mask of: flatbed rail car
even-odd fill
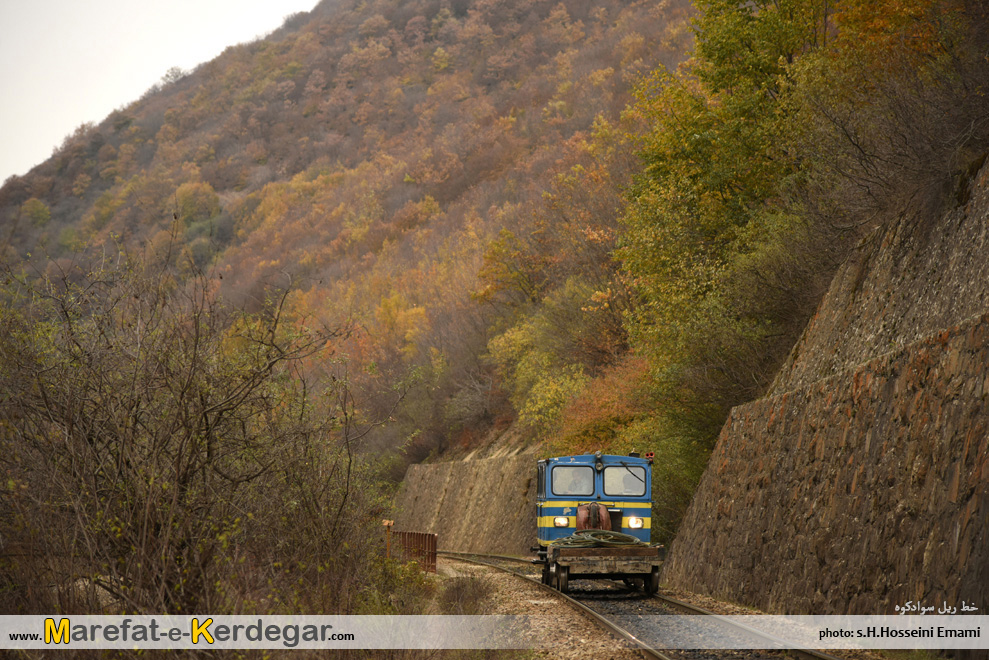
[[[618,579],[640,581],[647,593],[656,593],[659,585],[659,572],[665,552],[661,546],[650,545],[651,515],[651,453],[642,458],[634,453],[628,456],[605,455],[598,453],[554,458],[537,461],[537,546],[532,549],[538,554],[533,563],[542,564],[542,581],[566,593],[571,579]],[[572,535],[580,531],[579,540]]]

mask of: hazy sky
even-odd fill
[[[276,30],[288,14],[312,10],[318,0],[170,0],[163,2],[140,0],[0,0],[0,184],[12,174],[23,174],[48,158],[64,138],[85,122],[98,123],[114,110],[138,99],[173,66],[188,70],[219,55],[227,47]]]

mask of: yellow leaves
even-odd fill
[[[573,111],[570,105],[566,100],[559,99],[549,101],[542,111],[543,119],[547,124],[554,125],[564,124],[572,115]]]
[[[442,47],[438,47],[434,52],[432,58],[432,66],[435,71],[440,72],[448,68],[451,64],[452,58],[446,50]]]
[[[621,353],[626,342],[614,308],[619,297],[613,287],[595,289],[580,277],[573,276],[553,290],[514,325],[492,339],[488,345],[489,356],[501,374],[521,422],[540,432],[548,430],[559,420],[559,414],[583,389],[592,373]]]
[[[556,418],[560,411],[582,388],[587,379],[579,367],[560,363],[543,345],[545,338],[541,334],[537,320],[525,321],[494,338],[488,345],[490,355],[505,375],[510,389],[512,402],[519,414],[519,422],[537,430],[545,430]]]
[[[182,222],[189,223],[214,217],[219,214],[220,210],[219,198],[210,184],[202,182],[187,182],[179,186],[174,195],[176,206],[175,211]]]
[[[27,219],[34,225],[40,227],[45,225],[50,221],[51,215],[50,210],[46,204],[37,198],[33,197],[22,203],[20,210],[20,214]]]
[[[72,194],[78,197],[83,197],[88,190],[92,182],[92,177],[85,172],[81,172],[76,178],[73,183]]]
[[[475,299],[486,302],[491,302],[500,294],[507,294],[510,300],[520,294],[527,300],[534,301],[539,290],[534,279],[534,273],[527,248],[519,238],[508,229],[503,228],[499,233],[498,238],[489,243],[483,257],[483,263],[478,273],[482,286],[474,295]]]
[[[588,75],[588,81],[597,88],[605,84],[608,80],[612,78],[615,72],[614,67],[607,67],[607,68],[596,70]]]
[[[355,244],[363,240],[375,223],[381,220],[384,211],[375,193],[366,189],[357,201],[355,206],[348,209],[343,225],[348,232],[348,243]]]
[[[543,20],[544,33],[546,37],[564,45],[571,45],[584,38],[583,23],[579,21],[572,21],[565,5],[561,2],[553,8],[547,18]]]
[[[462,102],[471,98],[472,92],[462,77],[457,76],[437,78],[427,89],[427,96],[432,98],[435,103]],[[435,112],[435,108],[430,108],[430,112]]]
[[[425,308],[417,305],[411,305],[401,293],[394,293],[380,301],[374,313],[376,324],[374,334],[381,345],[397,350],[406,362],[410,362],[418,356],[419,347],[423,339],[431,329]]]
[[[615,239],[615,233],[611,228],[605,227],[598,227],[584,226],[580,231],[585,240],[591,243],[598,243],[604,245],[611,245]]]
[[[845,60],[861,68],[861,77],[867,79],[873,76],[885,77],[891,67],[915,68],[944,56],[954,47],[958,35],[962,33],[965,13],[963,3],[958,0],[900,0],[878,4],[862,0],[845,0],[839,7],[834,19],[839,29],[833,49],[839,62]]]
[[[516,124],[518,118],[513,115],[499,117],[494,121],[501,132],[508,134],[512,132]]]
[[[603,291],[594,291],[589,300],[589,304],[582,306],[580,310],[587,312],[596,312],[606,310],[610,308],[612,299],[614,298],[614,293],[610,287]]]
[[[431,370],[435,381],[442,379],[447,373],[450,367],[449,362],[442,351],[435,347],[430,347],[429,356]]]
[[[617,49],[619,55],[621,59],[620,66],[624,69],[628,67],[633,62],[643,57],[646,46],[646,38],[637,32],[632,32],[623,38],[619,43]]]

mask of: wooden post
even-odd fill
[[[385,528],[386,550],[386,559],[390,559],[391,528],[394,524],[394,520],[382,520],[382,523]]]

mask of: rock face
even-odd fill
[[[664,582],[741,602],[772,612],[795,614],[895,614],[894,606],[910,600],[933,604],[975,603],[983,614],[989,606],[989,399],[989,170],[984,168],[973,182],[971,199],[937,219],[903,218],[866,240],[840,273],[765,399],[736,407],[725,426],[663,572]]]
[[[904,215],[866,238],[846,266],[839,271],[821,305],[770,388],[770,395],[779,394],[816,381],[954,326],[989,310],[989,167],[983,167],[971,183],[972,195],[966,204],[952,209],[938,219]]]
[[[396,516],[395,530],[438,533],[437,546],[442,550],[520,555],[527,555],[536,538],[535,497],[536,457],[531,452],[480,459],[431,464],[411,465],[407,472],[397,499],[400,508]]]
[[[989,528],[984,524],[989,498],[989,450],[985,441],[989,416],[989,316],[982,317],[812,385],[736,408],[728,421],[673,548],[663,580],[772,612],[830,614],[895,614],[894,605],[911,601],[981,604],[989,588]]]

